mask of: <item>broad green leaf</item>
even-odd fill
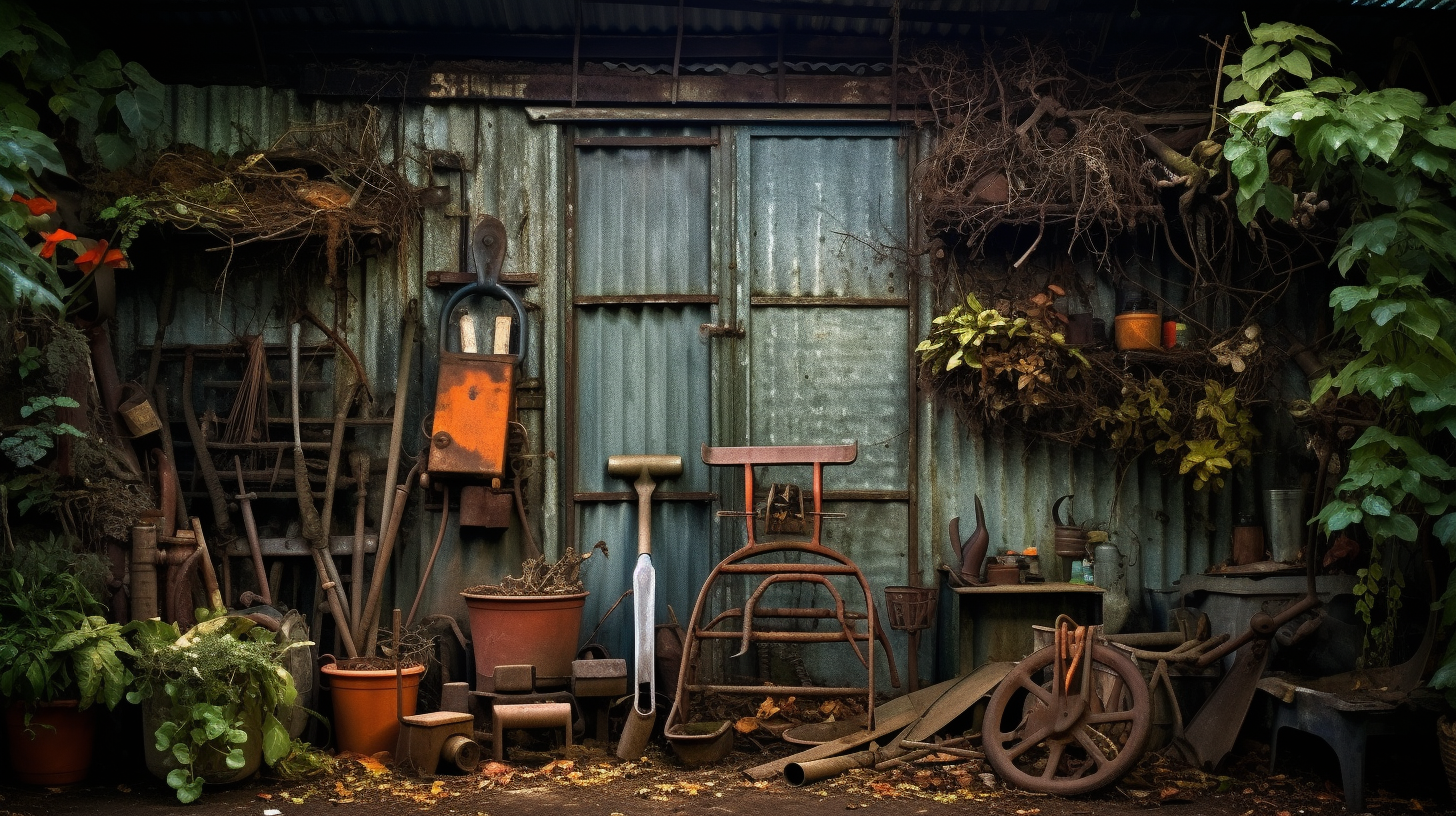
[[[1397,315],[1406,311],[1407,303],[1400,301],[1385,301],[1376,305],[1371,311],[1371,317],[1377,325],[1383,326],[1390,322]]]
[[[177,742],[172,745],[172,753],[175,760],[180,764],[187,765],[191,763],[192,759],[192,754],[187,745],[183,743]]]
[[[1254,89],[1246,82],[1241,79],[1236,79],[1228,84],[1223,91],[1222,101],[1227,102],[1250,97],[1254,93]]]
[[[1300,51],[1296,50],[1279,57],[1280,67],[1292,74],[1306,80],[1310,80],[1313,76],[1312,67],[1307,56]]]
[[[1278,54],[1280,49],[1277,44],[1268,43],[1254,45],[1243,53],[1240,63],[1245,73],[1258,66],[1267,62]]]
[[[98,154],[104,166],[110,170],[117,170],[129,164],[135,156],[135,148],[126,138],[117,134],[104,133],[95,135],[95,143]]]
[[[189,804],[200,797],[205,780],[202,778],[193,778],[190,782],[177,789],[177,799],[184,804]]]
[[[1262,24],[1251,31],[1251,40],[1256,43],[1269,43],[1286,42],[1299,38],[1335,48],[1335,44],[1312,29],[1286,22],[1278,22],[1271,24]]]
[[[1364,514],[1358,507],[1351,503],[1343,501],[1335,501],[1326,506],[1317,517],[1324,520],[1327,531],[1332,533],[1354,524],[1359,523],[1363,520]]]
[[[168,786],[175,789],[179,789],[186,784],[190,775],[189,771],[184,768],[177,768],[169,772],[166,778],[166,782]]]
[[[273,714],[268,714],[265,718],[263,728],[263,756],[266,763],[271,766],[288,754],[291,742],[287,731]]]
[[[1294,193],[1289,187],[1278,184],[1266,186],[1266,206],[1271,215],[1281,220],[1287,221],[1292,218],[1295,201]]]
[[[225,763],[228,768],[234,770],[241,769],[247,763],[243,752],[240,748],[232,748],[225,757]]]
[[[1311,81],[1308,86],[1309,90],[1316,93],[1346,93],[1354,90],[1354,83],[1340,77],[1319,77]]]
[[[1434,145],[1451,149],[1456,149],[1456,127],[1448,125],[1443,125],[1426,130],[1422,134],[1423,138],[1428,142]]]
[[[1394,515],[1389,520],[1391,535],[1409,542],[1415,542],[1419,532],[1416,523],[1407,515]]]
[[[1389,501],[1382,496],[1377,494],[1372,494],[1364,498],[1361,504],[1361,508],[1367,515],[1374,516],[1388,517],[1391,513],[1391,505]]]
[[[1449,547],[1456,546],[1456,512],[1450,512],[1440,518],[1432,528],[1433,535],[1443,544]],[[1452,579],[1456,579],[1455,574]]]
[[[1378,156],[1384,161],[1389,162],[1399,146],[1400,140],[1404,132],[1404,127],[1400,122],[1390,121],[1384,122],[1369,129],[1365,135],[1364,142],[1371,152]]]

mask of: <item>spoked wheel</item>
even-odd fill
[[[1025,790],[1061,795],[1083,794],[1113,783],[1133,768],[1141,757],[1151,729],[1151,711],[1148,690],[1135,664],[1111,648],[1098,645],[1091,647],[1092,672],[1072,672],[1072,684],[1063,683],[1063,671],[1056,671],[1057,646],[1046,647],[1025,658],[996,688],[989,701],[983,724],[983,749],[988,762],[1003,781]]]

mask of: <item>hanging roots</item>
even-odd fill
[[[202,229],[216,236],[231,249],[255,242],[323,238],[328,284],[336,284],[339,269],[357,262],[361,244],[366,238],[384,247],[403,244],[419,219],[417,193],[394,166],[382,160],[377,107],[364,106],[341,122],[293,126],[267,150],[228,157],[215,156],[197,147],[183,146],[159,156],[145,179],[121,173],[98,180],[97,185],[106,195],[136,197],[129,205],[118,201],[123,234],[138,221],[154,221],[186,230]]]
[[[1036,247],[1049,224],[1070,227],[1070,242],[1086,244],[1095,256],[1105,259],[1107,242],[1117,235],[1163,219],[1156,181],[1167,174],[1140,143],[1139,115],[1152,107],[1180,103],[1197,83],[1174,72],[1146,72],[1164,77],[1101,81],[1074,71],[1059,45],[1022,42],[986,51],[977,63],[959,51],[933,47],[920,51],[913,60],[940,129],[934,147],[919,167],[915,184],[926,222],[934,230],[960,233],[972,255],[979,255],[989,233],[1000,225],[1037,226]]]

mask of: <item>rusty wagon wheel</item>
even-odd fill
[[[1077,795],[1110,785],[1133,768],[1141,757],[1151,730],[1151,707],[1147,687],[1134,663],[1110,647],[1092,646],[1092,672],[1084,692],[1065,691],[1060,683],[1048,678],[1058,653],[1055,646],[1046,647],[1025,658],[995,689],[986,708],[983,729],[983,749],[988,762],[1002,780],[1024,790],[1060,795]],[[1008,728],[1005,721],[1012,718],[1019,720]]]

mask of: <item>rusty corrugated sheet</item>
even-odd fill
[[[528,303],[550,302],[560,284],[562,216],[558,128],[529,124],[521,109],[455,105],[413,106],[378,110],[383,158],[396,159],[412,184],[449,184],[466,219],[435,208],[425,212],[421,233],[409,236],[403,252],[369,260],[349,274],[350,311],[346,334],[374,383],[377,410],[386,410],[394,395],[402,316],[410,300],[422,301],[422,335],[413,367],[407,429],[419,428],[433,399],[438,311],[448,293],[427,290],[423,284],[426,271],[461,269],[458,247],[459,226],[489,212],[506,222],[510,242],[505,272],[538,276],[540,286],[523,291]],[[178,86],[168,89],[168,119],[172,140],[227,154],[266,149],[292,124],[317,125],[339,121],[358,106],[300,102],[290,93],[251,88]],[[180,269],[178,309],[167,336],[167,343],[226,343],[237,333],[261,331],[268,342],[286,343],[289,302],[281,294],[291,283],[288,269],[243,269],[218,282],[204,270]],[[424,611],[464,615],[458,591],[475,584],[493,582],[519,567],[523,547],[515,536],[473,532],[462,540],[453,519],[421,606]],[[117,335],[125,375],[144,374],[145,354],[155,331],[155,299],[160,275],[128,290],[119,307]],[[424,491],[415,491],[395,559],[395,604],[410,605],[440,517],[419,507]],[[558,335],[542,331],[541,310],[534,309],[533,349],[524,372],[528,380],[557,380]],[[541,456],[534,482],[541,494],[542,518],[532,519],[539,537],[544,528],[548,547],[556,546],[555,460]],[[544,389],[545,408],[521,412],[537,451],[555,447],[554,389]],[[430,170],[429,151],[451,151],[463,158],[464,172]],[[327,319],[332,312],[332,294],[320,287],[307,287],[310,308]],[[388,440],[388,427],[359,437],[381,460]],[[418,433],[406,434],[405,454],[418,453],[421,441]],[[305,401],[306,412],[325,416],[328,406]],[[219,410],[226,410],[226,394],[216,396]],[[371,527],[379,504],[370,502]],[[287,377],[286,361],[274,374]]]

